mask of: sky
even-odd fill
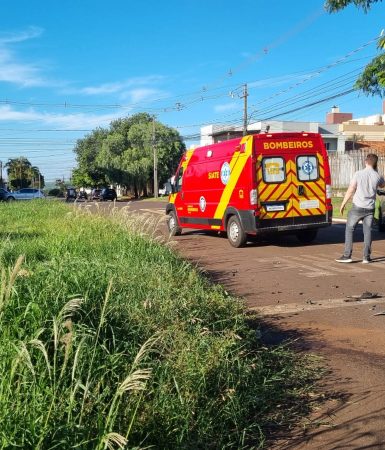
[[[249,120],[271,119],[274,115],[280,120],[323,121],[326,113],[334,104],[358,117],[379,113],[382,109],[381,99],[368,97],[356,92],[329,100],[305,109],[293,110],[317,101],[348,91],[362,68],[377,53],[375,39],[385,27],[385,3],[376,4],[367,15],[353,7],[332,15],[325,12],[322,0],[237,0],[166,0],[162,1],[104,0],[72,0],[60,1],[3,0],[1,4],[0,25],[0,160],[5,164],[10,157],[24,156],[40,168],[47,181],[69,176],[76,165],[73,148],[77,140],[98,126],[107,127],[111,120],[143,111],[156,115],[157,119],[178,129],[188,145],[197,143],[201,125],[213,123],[241,124],[242,118],[242,84],[248,83]]]

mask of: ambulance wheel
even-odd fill
[[[247,240],[247,235],[243,229],[241,224],[237,216],[234,215],[229,218],[227,225],[227,234],[230,244],[234,247],[238,248],[244,246]]]
[[[168,229],[171,237],[172,236],[177,236],[181,235],[182,230],[181,229],[178,225],[178,223],[176,215],[174,211],[170,211],[168,215]]]
[[[318,228],[315,228],[311,229],[299,230],[296,235],[298,240],[303,244],[309,244],[315,240],[317,236],[318,232]]]

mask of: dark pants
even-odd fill
[[[362,220],[363,224],[364,242],[364,258],[369,258],[371,253],[372,233],[371,229],[373,220],[374,209],[370,209],[360,208],[354,205],[350,211],[348,215],[345,233],[345,245],[344,256],[351,258],[353,247],[353,233],[359,221]]]

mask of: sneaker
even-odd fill
[[[351,263],[354,261],[349,257],[347,257],[343,255],[344,256],[340,256],[342,257],[336,259],[335,261],[339,262],[340,263]]]
[[[363,264],[366,264],[371,263],[371,258],[369,257],[364,257],[362,261]]]

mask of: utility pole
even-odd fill
[[[154,198],[158,198],[158,188],[159,190],[158,183],[158,165],[157,150],[156,146],[155,125],[155,115],[153,116],[152,125],[152,136],[153,156],[153,161],[154,189]]]
[[[244,102],[243,119],[243,135],[244,137],[247,133],[248,117],[248,108],[247,104],[248,94],[248,88],[246,82],[243,86],[243,94],[239,97],[243,98]]]

